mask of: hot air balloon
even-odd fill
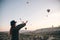
[[[27,27],[25,27],[25,30],[27,30]]]
[[[47,9],[48,14],[50,11],[50,9]]]
[[[26,3],[29,4],[28,0]]]
[[[48,14],[50,11],[50,9],[47,9]],[[48,17],[48,15],[45,16]]]

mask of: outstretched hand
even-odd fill
[[[28,21],[25,22],[21,20],[21,17],[20,19],[22,23],[27,23]]]
[[[27,23],[29,21],[24,22]]]
[[[23,20],[22,23],[27,23],[29,21],[24,22]]]

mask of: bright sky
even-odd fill
[[[51,27],[52,25],[56,26],[60,25],[60,0],[0,0],[0,31],[6,31],[10,29],[10,21],[12,20],[16,20],[18,25],[20,22],[21,24],[20,18],[25,21],[28,20],[28,21],[27,25],[23,28],[21,29],[24,30],[25,30],[25,27],[27,27],[27,30],[34,30],[38,29]],[[48,9],[50,9],[50,11],[48,14],[47,10]],[[30,3],[27,3],[28,2]],[[47,16],[48,15],[48,18]]]

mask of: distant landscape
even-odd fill
[[[54,28],[44,28],[44,29],[39,29],[34,31],[29,31],[29,30],[22,30],[20,31],[20,35],[19,38],[20,40],[40,40],[40,36],[41,38],[44,39],[44,38],[46,39],[49,40],[50,37],[54,37],[54,39],[53,40],[60,40],[60,27],[54,27]],[[8,35],[8,32],[0,32],[0,40],[11,40],[11,37]],[[51,40],[52,40],[52,39]]]

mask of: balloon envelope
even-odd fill
[[[48,14],[50,11],[50,9],[47,9]]]
[[[28,4],[29,4],[29,2],[25,2]]]
[[[26,30],[27,30],[26,26],[25,29]]]

